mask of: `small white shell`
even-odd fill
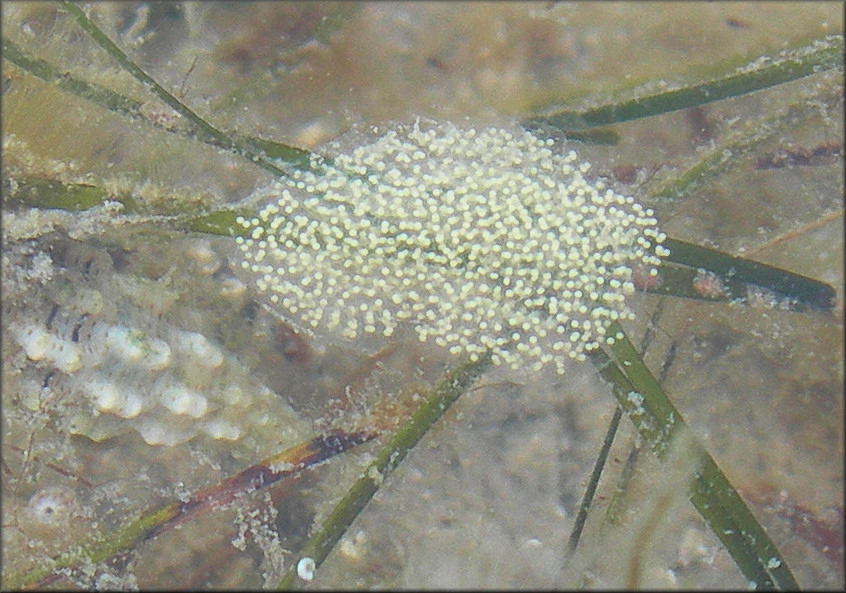
[[[297,565],[297,573],[300,579],[307,582],[311,582],[314,577],[314,573],[316,566],[314,559],[309,557],[305,557],[300,559]]]

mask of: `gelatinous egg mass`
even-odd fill
[[[578,162],[575,152],[561,149],[520,129],[464,128],[448,123],[419,120],[412,125],[398,125],[359,136],[347,151],[337,143],[325,149],[332,162],[314,162],[316,172],[299,172],[262,190],[255,199],[263,203],[255,217],[238,219],[247,236],[237,238],[244,256],[241,266],[273,308],[311,334],[350,340],[369,334],[389,338],[402,326],[410,327],[421,341],[431,340],[454,354],[467,353],[472,359],[491,348],[495,363],[536,370],[551,362],[563,374],[567,359],[585,360],[585,351],[616,338],[606,332],[612,321],[633,317],[624,300],[634,291],[633,270],[652,275],[665,252],[652,210],[585,177],[589,165]]]

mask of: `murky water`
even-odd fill
[[[272,315],[238,274],[235,241],[178,234],[155,222],[136,225],[108,210],[81,214],[6,208],[3,221],[3,514],[4,576],[110,532],[140,511],[183,498],[308,437],[333,422],[351,426],[384,401],[408,399],[409,385],[430,386],[456,358],[401,333],[392,352],[294,337],[283,316]],[[842,31],[842,15],[835,5],[657,4],[458,4],[226,5],[99,5],[92,14],[148,72],[219,126],[314,147],[355,125],[426,116],[481,125],[508,123],[556,101],[687,75],[725,56],[742,63],[792,40]],[[667,474],[648,461],[637,471],[621,526],[600,528],[619,475],[636,440],[627,425],[618,439],[578,556],[565,566],[563,547],[615,402],[591,367],[573,364],[566,373],[494,370],[460,401],[387,482],[316,576],[314,586],[467,586],[512,587],[628,586],[743,587],[743,577]],[[658,371],[668,392],[781,548],[803,586],[843,586],[842,316],[793,313],[637,296],[631,303],[639,318],[626,327],[638,339],[660,305],[646,360]],[[642,196],[654,181],[673,176],[742,123],[806,97],[806,113],[708,185],[680,201],[654,203],[661,228],[674,237],[717,246],[833,283],[843,301],[842,162],[768,169],[755,166],[766,155],[842,143],[842,86],[816,79],[703,108],[618,126],[619,146],[580,145],[578,151],[621,191]],[[271,177],[231,156],[108,113],[4,65],[4,177],[41,176],[127,188],[150,209],[243,203]],[[109,587],[260,587],[291,565],[311,526],[324,516],[376,449],[370,444],[306,475],[142,544],[124,563],[83,567],[62,584]],[[157,122],[172,116],[125,76],[49,4],[4,4],[4,35],[60,67],[147,102],[144,112]]]

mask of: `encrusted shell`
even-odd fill
[[[7,309],[6,335],[19,352],[20,377],[26,392],[46,394],[59,403],[61,428],[99,441],[134,429],[149,445],[175,445],[200,437],[249,447],[307,435],[307,425],[296,416],[285,397],[268,389],[224,342],[237,331],[221,329],[224,321],[238,322],[238,303],[232,303],[231,278],[215,276],[222,263],[207,241],[195,239],[174,240],[161,261],[137,255],[134,268],[120,269],[111,254],[121,251],[61,240],[53,248],[54,269],[52,281],[29,293],[21,305]],[[162,267],[154,273],[142,273],[145,267]]]

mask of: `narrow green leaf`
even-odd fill
[[[491,363],[491,355],[489,351],[477,360],[465,362],[450,372],[432,392],[408,422],[396,432],[334,508],[320,527],[314,531],[299,557],[313,559],[316,566],[320,566],[351,524],[364,508],[384,481],[405,458],[409,452],[446,412],[455,401],[481,376]],[[295,562],[279,583],[278,589],[291,589],[295,586],[297,575]]]
[[[725,288],[725,299],[746,301],[749,285],[765,288],[775,292],[774,298],[783,297],[789,300],[784,304],[799,311],[805,308],[828,310],[835,306],[836,290],[826,283],[769,265],[734,256],[718,250],[667,237],[663,245],[670,250],[670,255],[666,257],[666,261],[708,271],[718,276]],[[702,298],[701,294],[695,290],[691,291],[692,280],[687,281],[691,273],[682,274],[668,269],[662,272],[668,281],[650,291],[690,298]],[[715,301],[718,297],[705,297]]]
[[[20,574],[10,576],[3,581],[3,589],[40,588],[60,577],[60,569],[77,567],[84,564],[94,564],[106,561],[120,553],[130,550],[139,543],[153,538],[168,530],[200,514],[229,503],[238,495],[249,493],[296,474],[306,468],[313,466],[374,438],[376,434],[365,432],[348,433],[337,430],[316,437],[287,449],[220,482],[195,494],[186,501],[169,503],[150,511],[131,521],[115,532],[104,536],[101,540],[93,544],[74,548],[47,563]]]
[[[773,542],[703,446],[691,437],[690,442],[698,461],[691,485],[691,502],[727,549],[747,579],[760,589],[798,590],[798,584]],[[682,417],[662,389],[618,324],[614,323],[608,330],[619,337],[611,349],[616,360],[612,360],[604,351],[597,349],[591,353],[591,360],[603,377],[610,382],[618,402],[649,446],[662,457],[686,426]]]
[[[179,226],[191,231],[215,235],[236,237],[240,236],[247,237],[249,232],[236,222],[237,216],[252,216],[249,211],[224,209],[197,216],[193,216],[189,219],[179,224]]]
[[[47,82],[54,84],[60,88],[97,104],[104,106],[111,111],[118,112],[136,119],[143,119],[141,108],[143,103],[123,96],[107,88],[81,80],[66,72],[60,70],[45,60],[29,56],[15,43],[4,37],[2,41],[2,51],[3,59],[7,60],[26,71]]]
[[[637,89],[628,92],[633,98],[581,111],[563,110],[553,114],[526,119],[523,125],[529,129],[543,129],[547,128],[576,131],[653,116],[735,97],[799,79],[820,72],[843,66],[844,41],[842,35],[831,35],[796,48],[785,50],[772,57],[765,56],[740,68],[731,68],[709,80],[646,95]]]
[[[59,88],[107,109],[136,121],[141,121],[162,131],[201,142],[214,147],[236,152],[260,167],[265,160],[287,163],[303,170],[313,170],[313,154],[305,150],[275,141],[239,134],[226,134],[228,140],[222,141],[220,135],[200,133],[180,125],[167,125],[145,115],[143,108],[143,102],[128,98],[107,88],[80,79],[68,72],[64,72],[45,60],[30,56],[12,41],[3,38],[3,58],[42,80],[54,84]],[[239,150],[238,146],[250,148],[250,150]],[[273,173],[278,174],[277,169],[270,169]]]
[[[59,209],[69,211],[81,211],[102,205],[108,201],[116,201],[122,203],[124,207],[123,213],[135,211],[138,206],[130,195],[120,196],[111,196],[102,188],[90,184],[76,183],[65,183],[44,178],[16,178],[12,190],[4,203],[10,206],[19,205],[47,209]]]
[[[226,149],[277,175],[288,176],[287,172],[273,164],[266,156],[241,142],[237,142],[234,136],[219,130],[186,106],[145,72],[136,64],[72,2],[64,1],[62,6],[73,16],[88,35],[129,73],[164,102],[191,123],[199,137],[211,143]],[[288,145],[286,153],[287,163],[300,167],[310,162],[311,152]]]
[[[755,118],[734,124],[724,134],[717,145],[698,154],[696,161],[680,174],[649,190],[648,194],[651,199],[677,200],[690,194],[721,174],[737,168],[742,159],[765,143],[791,129],[795,130],[805,125],[808,120],[819,115],[818,103],[821,99],[820,89],[815,85],[813,88],[799,89],[791,98],[791,104],[783,109],[767,113],[765,117]],[[842,87],[831,89],[831,95],[842,96]]]
[[[592,472],[574,522],[574,526],[568,541],[567,556],[571,555],[577,547],[603,470],[617,431],[622,415],[621,408],[616,407],[614,413]]]

